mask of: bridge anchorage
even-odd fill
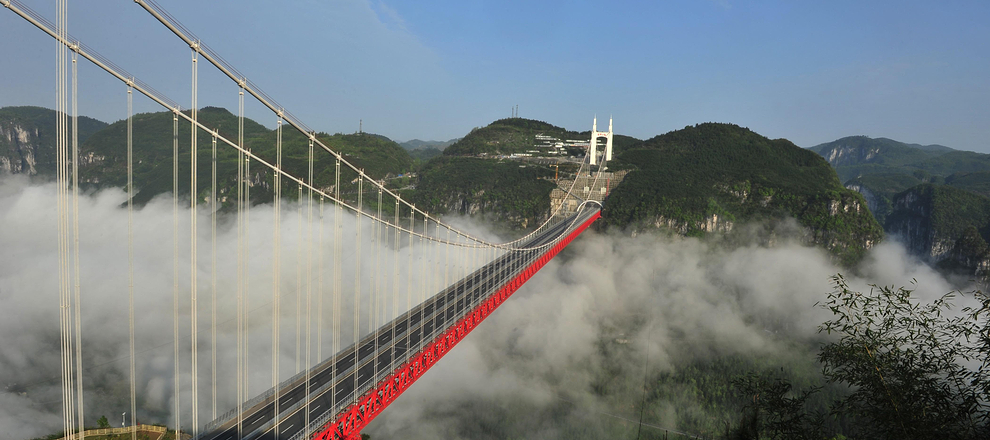
[[[60,322],[64,432],[84,431],[83,307],[88,286],[81,282],[79,229],[78,60],[86,60],[119,81],[127,93],[127,287],[131,405],[128,426],[160,420],[137,420],[136,384],[149,379],[137,375],[135,345],[135,298],[145,280],[134,277],[134,189],[148,182],[135,181],[134,157],[146,146],[134,145],[133,95],[138,94],[161,106],[172,117],[172,246],[172,265],[174,374],[172,420],[179,439],[183,428],[200,440],[295,439],[345,440],[359,438],[363,429],[600,216],[601,202],[574,194],[576,177],[564,193],[575,203],[556,203],[546,221],[523,237],[502,243],[469,233],[422,210],[385,185],[383,175],[365,172],[362,164],[352,162],[250,80],[153,0],[134,0],[149,16],[172,32],[190,51],[190,64],[181,66],[182,75],[192,74],[191,103],[186,108],[68,34],[67,0],[58,0],[54,23],[16,0],[3,0],[3,6],[56,40],[58,237]],[[197,108],[199,68],[216,68],[238,91],[237,129],[218,130],[203,124]],[[271,144],[248,146],[244,125],[244,100],[247,95],[269,110],[276,126]],[[251,398],[250,374],[259,370],[250,360],[270,354],[248,349],[260,338],[250,330],[270,325],[271,387]],[[597,165],[597,139],[606,138],[603,161],[594,178],[594,188],[612,154],[612,130],[599,132],[594,119],[588,159],[576,173],[591,178],[589,165]],[[234,310],[236,363],[225,365],[216,355],[224,341],[216,335],[225,310]],[[222,215],[231,217],[237,240],[234,258],[217,251],[218,219]],[[295,369],[279,363],[285,351],[282,318],[295,325]],[[261,305],[272,310],[270,321],[250,314],[261,286],[271,294]],[[271,276],[259,287],[254,268],[259,255],[270,255]],[[282,239],[295,232],[296,257],[283,268]],[[180,231],[180,197],[189,193],[189,230]],[[259,231],[251,219],[271,208],[272,228]],[[237,266],[232,285],[222,287],[220,265]],[[285,286],[295,287],[295,314],[280,305],[293,297]],[[290,198],[295,198],[297,227],[281,222],[292,217]],[[205,330],[198,328],[201,312],[208,312],[210,325]],[[198,145],[200,135],[211,140],[208,150]],[[209,173],[200,168],[199,157],[208,158]],[[210,228],[198,226],[198,218],[209,218]],[[324,223],[332,220],[332,234],[324,234]],[[210,236],[210,245],[199,246],[200,237]],[[198,178],[208,175],[211,185],[200,185]],[[189,252],[180,252],[179,242],[188,242]],[[226,403],[233,407],[224,414],[217,410]],[[296,269],[295,283],[284,273]],[[199,364],[200,351],[211,362]],[[191,135],[180,140],[180,127]],[[213,419],[202,426],[200,416]],[[228,299],[217,293],[230,290]]]

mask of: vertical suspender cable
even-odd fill
[[[296,329],[295,346],[295,365],[294,374],[298,374],[301,370],[302,326],[302,280],[303,264],[302,260],[303,250],[303,219],[302,198],[303,190],[301,184],[297,186],[297,237],[296,246],[297,248],[295,261],[296,271],[296,298],[295,302],[296,308],[295,324]]]
[[[74,420],[75,412],[73,395],[72,348],[72,325],[71,300],[69,284],[68,243],[68,206],[67,202],[68,180],[68,158],[66,108],[66,73],[65,68],[67,48],[61,41],[56,41],[56,76],[57,178],[57,212],[59,283],[60,351],[62,387],[63,430],[70,439],[75,438],[74,430],[75,426]],[[58,0],[56,4],[57,10],[57,28],[59,37],[66,37],[67,6],[65,0]]]
[[[192,56],[192,80],[191,133],[190,210],[191,226],[190,224],[191,260],[190,266],[191,330],[191,361],[192,433],[195,438],[199,435],[198,415],[198,307],[197,300],[198,292],[197,269],[198,250],[197,245],[197,214],[198,192],[197,178],[198,168],[198,146],[197,107],[198,85],[198,47],[193,47]]]
[[[353,373],[354,385],[352,394],[355,402],[359,395],[359,376],[358,372],[359,366],[360,321],[361,285],[361,223],[363,199],[363,181],[364,177],[363,171],[359,173],[358,182],[358,198],[356,218],[356,250],[355,267],[354,314],[353,320],[354,324],[354,368]]]
[[[250,310],[251,288],[250,277],[252,273],[250,269],[250,215],[252,199],[250,195],[253,182],[253,177],[250,170],[251,157],[245,153],[244,164],[245,181],[244,184],[244,235],[245,239],[244,258],[245,271],[244,320],[244,375],[243,373],[245,394],[250,396],[250,337],[251,333],[250,318]],[[243,135],[243,104],[239,117],[240,121],[240,131]],[[243,85],[241,88],[241,102],[243,103]],[[247,152],[251,153],[249,147]],[[243,143],[243,136],[241,142]]]
[[[73,255],[75,327],[76,394],[77,398],[78,429],[80,433],[84,431],[84,402],[82,372],[81,312],[81,292],[79,248],[79,198],[78,187],[79,183],[78,174],[78,82],[77,78],[78,52],[74,49],[72,53],[72,96],[71,100],[72,112],[71,144],[72,148],[72,179]]]
[[[406,264],[407,280],[405,285],[406,297],[406,310],[412,310],[412,276],[414,261],[414,251],[413,246],[414,242],[415,222],[415,210],[410,209],[409,228],[408,239],[409,237],[408,250],[409,257],[408,260],[408,264]],[[411,332],[411,328],[407,330],[407,334]]]
[[[396,332],[395,320],[398,316],[398,300],[399,266],[399,245],[400,235],[399,224],[400,200],[397,195],[395,206],[394,225],[393,273],[392,280],[392,292],[393,310],[392,315],[393,323],[391,331],[392,339],[392,343],[391,370],[394,370],[396,365],[395,346],[398,344]]]
[[[449,285],[449,280],[448,275],[449,277],[450,248],[450,244],[445,244],[445,251],[446,257],[445,255],[444,274],[444,289]],[[450,243],[450,238],[451,230],[447,227],[447,242]]]
[[[179,366],[179,271],[178,248],[178,190],[178,175],[179,171],[178,164],[178,109],[174,109],[173,114],[173,336],[174,358],[173,396],[176,439],[180,438],[181,428]]]
[[[317,291],[317,341],[316,345],[317,349],[317,360],[322,362],[322,342],[324,307],[324,266],[323,253],[324,231],[324,215],[325,211],[324,204],[324,197],[321,195],[319,199],[319,208],[318,217],[319,225],[317,245],[317,276],[318,280]]]
[[[307,200],[308,206],[308,219],[307,224],[308,230],[306,267],[307,265],[306,284],[307,291],[306,296],[306,352],[304,369],[306,369],[306,384],[305,388],[306,398],[304,424],[304,430],[308,430],[310,419],[310,382],[312,339],[312,262],[313,224],[313,191],[310,187],[308,194]],[[313,177],[313,141],[311,136],[309,141],[308,156],[308,182],[312,187],[315,183]]]
[[[423,302],[427,296],[427,268],[429,267],[428,258],[428,251],[429,241],[427,240],[429,232],[429,228],[428,224],[429,214],[427,213],[424,217],[424,222],[423,235],[420,239],[422,256],[421,284],[419,303]],[[418,343],[417,352],[426,343],[424,334],[426,317],[423,309],[421,309],[421,322],[425,324],[421,327],[420,336]]]
[[[133,180],[133,88],[129,85],[127,91],[127,189],[127,206],[128,214],[127,241],[128,263],[128,300],[130,376],[130,394],[131,436],[132,440],[136,440],[137,436],[136,425],[136,379],[135,356],[135,327],[134,320],[135,316],[134,297],[134,269],[133,256],[134,252],[133,235],[133,199],[134,195]]]
[[[211,357],[212,405],[211,420],[216,419],[217,415],[217,351],[216,347],[217,341],[217,207],[218,198],[217,189],[217,133],[214,129],[212,140],[212,159],[211,214],[211,289],[212,293],[211,300]]]
[[[430,293],[431,295],[439,292],[442,288],[440,285],[440,271],[439,269],[441,248],[442,244],[440,243],[441,235],[440,230],[441,226],[439,221],[436,221],[435,236],[436,242],[434,246],[436,252],[433,262],[433,266],[431,269],[433,284]]]
[[[413,290],[412,281],[412,277],[414,262],[414,251],[413,246],[414,242],[415,222],[415,210],[410,208],[409,242],[408,251],[409,255],[408,262],[406,266],[407,277],[406,288],[406,309],[410,311],[412,310],[412,294]],[[406,357],[408,358],[412,349],[410,342],[411,340],[412,329],[410,325],[407,325],[406,335]]]
[[[342,283],[341,276],[340,259],[342,235],[340,196],[340,162],[339,158],[335,161],[334,198],[334,217],[333,230],[334,234],[333,273],[332,313],[331,317],[332,333],[331,350],[333,358],[334,375],[340,374],[337,370],[337,356],[340,350],[341,332],[341,304],[342,298],[341,287]],[[338,381],[334,380],[331,386],[331,401],[337,406],[336,384]],[[336,411],[334,406],[331,410]]]
[[[244,279],[246,275],[244,254],[245,248],[244,223],[244,188],[245,184],[244,167],[244,152],[238,149],[237,166],[237,244],[238,248],[237,267],[237,296],[236,300],[237,314],[237,378],[236,382],[237,392],[237,423],[236,440],[240,440],[242,436],[243,421],[244,381],[244,316],[246,312],[244,304]],[[239,91],[238,116],[238,146],[243,150],[244,144],[243,120],[244,100],[243,87]]]
[[[420,301],[421,303],[433,293],[430,292],[432,285],[432,277],[430,276],[432,269],[433,241],[429,239],[430,235],[429,219],[428,214],[424,220],[423,243],[424,258],[423,273],[424,278]]]
[[[379,355],[379,331],[381,324],[381,316],[382,298],[380,286],[381,286],[379,274],[380,258],[381,250],[382,246],[381,242],[382,204],[382,192],[380,188],[378,192],[377,205],[378,211],[373,225],[375,229],[374,238],[375,261],[374,262],[372,276],[374,280],[374,299],[373,320],[368,322],[374,327],[374,349],[372,361],[373,380],[377,380],[378,374],[378,364],[377,360]]]
[[[282,153],[282,114],[279,112],[276,131],[276,169],[274,173],[274,197],[273,204],[274,208],[273,251],[273,278],[272,301],[272,386],[274,390],[274,410],[273,415],[275,437],[279,434],[279,350],[280,278],[280,214]]]

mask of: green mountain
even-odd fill
[[[990,198],[946,185],[922,184],[898,193],[893,199],[893,209],[886,221],[885,229],[891,233],[901,236],[912,252],[943,268],[985,278],[990,275],[990,254],[986,243],[990,240]]]
[[[436,148],[430,147],[411,150],[409,150],[409,154],[414,160],[427,161],[435,157],[441,156],[443,153],[442,151]]]
[[[824,157],[836,170],[842,182],[866,174],[889,173],[896,169],[902,172],[909,173],[918,168],[917,164],[957,150],[939,145],[928,145],[908,144],[885,138],[871,138],[864,136],[850,136],[809,148]]]
[[[21,173],[49,177],[54,176],[56,168],[56,111],[40,107],[22,106],[0,108],[0,171],[15,174]],[[81,115],[77,118],[78,128],[78,139],[81,144],[96,132],[106,127],[106,123]]]
[[[846,178],[844,186],[862,193],[874,215],[888,233],[900,236],[910,251],[943,269],[963,272],[986,279],[990,274],[985,256],[972,249],[982,249],[976,242],[989,238],[983,207],[990,196],[990,155],[952,149],[938,145],[907,144],[883,138],[875,139],[855,135],[810,148],[829,160],[840,177]]]
[[[523,165],[516,161],[463,157],[440,156],[426,163],[420,171],[414,199],[417,205],[431,212],[442,214],[479,215],[515,227],[529,227],[545,219],[550,209],[550,193],[557,186],[552,180],[554,172],[545,166]]]
[[[173,116],[169,111],[134,115],[133,122],[134,179],[136,188],[135,203],[144,203],[156,195],[171,192],[173,183]],[[335,134],[317,133],[317,138],[376,180],[411,170],[412,160],[406,151],[385,137],[371,134]],[[126,142],[127,124],[125,120],[114,123],[90,137],[81,148],[81,177],[83,182],[95,187],[114,186],[121,187],[126,184]],[[291,127],[284,127],[282,137],[283,169],[295,176],[308,176],[308,138]],[[245,147],[262,159],[272,164],[276,163],[276,132],[245,117],[244,126]],[[217,159],[219,195],[230,194],[236,186],[237,151],[218,140]],[[222,108],[206,107],[197,112],[198,119],[203,125],[214,128],[219,135],[231,140],[237,140],[237,116]],[[198,129],[198,194],[201,200],[208,196],[211,176],[212,146],[212,133]],[[189,182],[191,132],[190,124],[180,119],[178,126],[179,162],[179,194],[189,194]],[[334,184],[336,166],[334,157],[317,146],[314,150],[314,177],[317,187],[329,190]],[[256,160],[251,166],[252,198],[258,203],[272,198],[271,172]],[[341,178],[342,193],[347,194],[357,174],[342,167]],[[290,196],[297,194],[297,186],[284,179],[283,191]]]
[[[501,155],[520,153],[533,149],[536,144],[536,135],[541,134],[555,137],[559,139],[576,139],[578,134],[542,121],[519,118],[509,118],[497,120],[485,127],[473,129],[470,133],[448,147],[444,151],[444,155],[455,156]]]
[[[960,151],[939,145],[908,144],[884,138],[873,139],[863,136],[851,136],[810,148],[827,159],[847,187],[852,188],[865,195],[872,211],[880,223],[884,223],[887,215],[891,212],[893,196],[913,186],[925,183],[944,184],[983,195],[990,193],[990,155],[966,151]]]
[[[426,141],[415,139],[399,143],[400,146],[407,150],[412,151],[422,149],[436,149],[440,151],[444,150],[447,147],[460,140],[460,137],[446,141]]]
[[[784,139],[771,140],[747,129],[730,124],[705,123],[651,138],[617,156],[618,164],[633,169],[605,202],[603,216],[606,225],[640,228],[666,227],[687,235],[700,235],[720,231],[731,231],[735,225],[752,220],[771,220],[793,217],[808,230],[810,241],[823,245],[844,261],[855,261],[866,250],[882,238],[882,230],[869,211],[862,196],[843,187],[829,164],[814,152],[798,147]]]
[[[953,187],[971,192],[986,197],[990,197],[990,171],[980,171],[976,172],[959,172],[951,174],[944,179],[945,184]]]
[[[486,127],[476,128],[459,140],[443,150],[445,155],[456,156],[486,156],[505,155],[533,150],[537,142],[536,136],[541,135],[553,137],[562,140],[583,140],[587,141],[590,137],[590,130],[584,131],[572,131],[541,121],[522,118],[508,118],[494,121]],[[633,137],[615,134],[613,138],[613,151],[618,152],[643,142]],[[579,150],[571,151],[571,155],[584,154]]]

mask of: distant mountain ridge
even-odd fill
[[[873,139],[863,136],[851,136],[810,148],[829,161],[848,188],[861,193],[866,199],[871,211],[887,232],[900,237],[912,253],[943,269],[981,278],[985,282],[990,281],[990,253],[986,244],[990,237],[990,154],[956,150],[940,145],[909,144],[884,138]]]
[[[416,139],[398,143],[402,147],[407,150],[413,150],[433,148],[442,151],[454,143],[460,140],[462,138],[456,138],[446,141],[439,141],[431,140],[427,141]]]
[[[837,171],[841,180],[847,180],[858,175],[863,172],[875,173],[884,168],[891,167],[902,167],[921,163],[925,161],[957,150],[940,145],[930,145],[908,144],[885,138],[871,138],[864,136],[849,136],[831,142],[820,144],[809,148],[825,158]]]
[[[845,262],[856,262],[865,251],[880,241],[883,235],[881,228],[868,210],[863,196],[843,187],[829,164],[814,152],[798,147],[785,139],[771,140],[746,128],[724,123],[704,123],[660,135],[628,148],[616,156],[615,166],[634,168],[605,201],[602,217],[607,225],[637,228],[666,228],[685,235],[702,235],[714,232],[730,232],[737,226],[747,222],[764,220],[771,224],[792,216],[806,231],[805,240],[821,245]]]

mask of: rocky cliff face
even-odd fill
[[[822,156],[834,167],[846,165],[851,165],[873,161],[881,152],[880,147],[870,147],[847,145],[837,145],[822,152]]]
[[[893,211],[886,221],[885,230],[902,240],[909,251],[937,267],[979,278],[985,283],[989,280],[990,258],[986,238],[990,233],[990,199],[947,186],[926,184],[914,187],[896,195],[893,201]]]
[[[884,208],[882,205],[882,200],[868,188],[862,185],[851,184],[845,186],[846,188],[860,193],[866,201],[868,207],[871,212],[876,212],[880,209]]]
[[[38,127],[30,127],[19,121],[0,121],[0,136],[6,143],[6,148],[0,151],[0,172],[15,174],[23,174],[34,175],[38,174],[37,163],[38,149],[43,148]]]
[[[24,106],[26,107],[0,107],[0,173],[21,174],[32,176],[53,176],[56,171],[56,111],[45,108]],[[78,120],[78,141],[80,145],[94,133],[106,127],[105,123],[91,118],[80,116]],[[94,158],[81,156],[80,163],[85,165],[87,160],[94,160]]]
[[[485,197],[485,190],[474,194],[453,194],[438,203],[433,203],[432,208],[449,215],[451,214],[482,218],[487,221],[503,225],[513,229],[525,229],[541,224],[550,215],[549,204],[545,212],[535,215],[523,215],[517,210],[509,209],[497,200]]]

